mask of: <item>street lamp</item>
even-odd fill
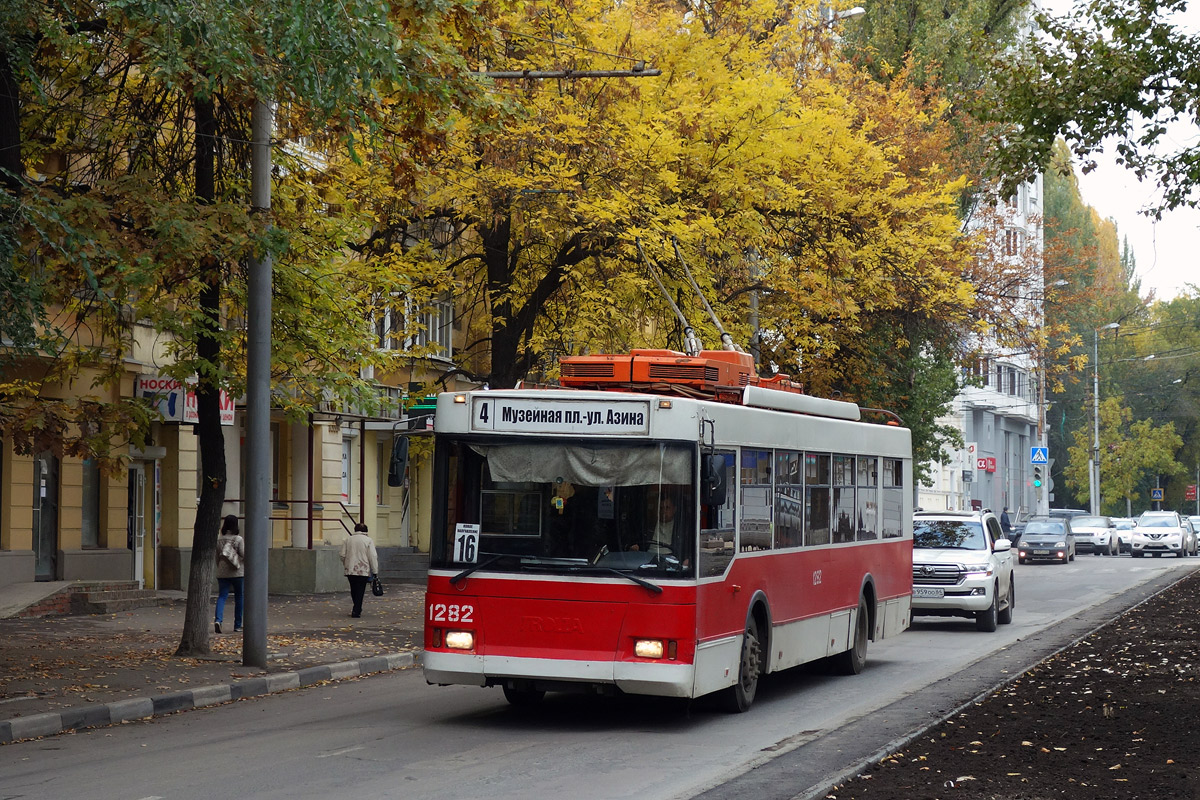
[[[1098,347],[1099,331],[1119,328],[1119,323],[1113,322],[1095,329],[1093,362],[1094,370],[1093,400],[1094,404],[1094,437],[1092,457],[1089,466],[1090,498],[1091,514],[1100,515],[1100,480],[1099,469],[1100,447],[1100,438],[1098,384]]]

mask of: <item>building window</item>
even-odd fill
[[[386,480],[390,467],[391,453],[393,442],[381,438],[377,445],[376,504],[381,505],[388,505],[387,498],[387,485]]]
[[[375,322],[378,347],[385,350],[414,351],[436,358],[450,359],[452,353],[452,341],[453,309],[451,301],[447,299],[432,300],[422,308],[418,308],[409,299],[395,296],[389,304],[382,303]]]
[[[1020,254],[1022,242],[1022,232],[1018,229],[1010,228],[1005,230],[1005,237],[1004,252],[1006,256],[1016,256]]]
[[[353,438],[348,437],[344,437],[342,448],[341,502],[345,504],[352,504],[353,474],[352,470],[353,460]]]
[[[82,504],[81,527],[81,545],[84,549],[100,547],[101,493],[101,473],[98,463],[92,459],[85,459],[82,466]]]

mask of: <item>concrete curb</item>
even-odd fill
[[[217,705],[244,698],[259,696],[309,686],[323,682],[391,671],[412,666],[419,661],[419,653],[402,652],[272,674],[227,684],[219,684],[144,698],[133,698],[8,719],[0,722],[0,745],[72,731],[167,715],[181,711]]]

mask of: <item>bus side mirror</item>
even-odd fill
[[[724,457],[713,454],[706,454],[702,456],[701,485],[701,505],[708,505],[723,506],[726,501],[726,493],[725,462]]]
[[[392,487],[399,487],[403,485],[408,462],[409,440],[407,436],[394,437],[387,479],[387,486]]]

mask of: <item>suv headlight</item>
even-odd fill
[[[993,574],[993,566],[989,563],[978,563],[976,564],[966,564],[961,568],[969,575],[982,575],[987,576]]]

